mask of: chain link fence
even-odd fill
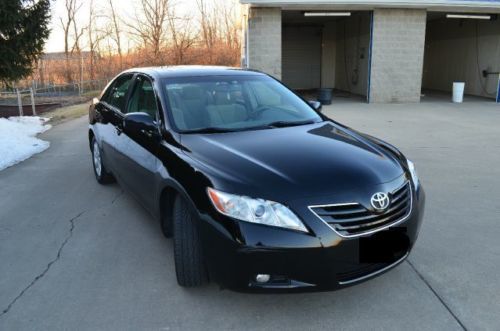
[[[108,80],[93,80],[91,81],[84,81],[80,83],[76,83],[56,85],[50,85],[40,88],[14,89],[0,91],[0,117],[21,116],[35,116],[45,112],[60,107],[85,102],[96,96],[101,92],[108,82]]]

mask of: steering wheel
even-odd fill
[[[263,105],[260,106],[256,108],[256,109],[252,111],[252,113],[250,117],[253,119],[258,119],[262,114],[263,113],[268,110],[272,109],[271,107]]]

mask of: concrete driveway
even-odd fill
[[[393,143],[415,162],[428,195],[426,215],[419,240],[409,260],[387,274],[361,285],[335,292],[285,295],[257,295],[234,293],[212,285],[199,289],[185,290],[176,285],[171,241],[163,237],[157,223],[126,193],[117,185],[102,187],[94,181],[86,137],[86,119],[82,118],[57,126],[42,136],[53,144],[49,150],[0,173],[0,330],[57,330],[72,329],[151,330],[242,329],[303,330],[307,329],[454,330],[468,329],[475,330],[498,329],[500,325],[500,106],[483,102],[458,105],[436,102],[413,105],[371,105],[340,102],[324,111],[330,116],[348,125]]]

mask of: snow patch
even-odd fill
[[[26,116],[20,117],[0,118],[0,171],[15,164],[25,160],[32,156],[45,150],[49,147],[50,143],[36,138],[37,133],[38,134],[46,131],[52,127],[46,123],[48,119],[35,116],[31,117]]]

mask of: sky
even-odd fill
[[[56,0],[52,2],[51,34],[45,46],[45,52],[62,52],[64,49],[64,35],[60,21],[60,17],[65,17],[65,0]],[[123,17],[133,17],[137,6],[138,0],[112,0],[116,11]],[[83,5],[78,14],[77,19],[80,23],[80,26],[87,24],[88,18],[89,4],[89,0],[76,0]],[[196,7],[196,0],[175,0],[177,4],[177,10],[180,12],[189,12]],[[105,14],[108,12],[107,5],[109,0],[94,0],[95,8],[95,12],[101,12]],[[218,0],[221,1],[232,1],[230,0]],[[208,4],[211,0],[207,0]],[[124,43],[126,46],[126,41]]]
[[[65,17],[65,0],[56,0],[52,2],[52,8],[51,12],[52,16],[50,25],[51,31],[49,38],[45,45],[45,52],[60,52],[64,51],[64,34],[61,26],[60,17]],[[114,8],[123,15],[130,15],[134,13],[134,9],[135,0],[113,0]],[[87,0],[79,0],[82,6],[78,13],[77,19],[84,25],[88,21],[89,1]],[[96,11],[100,10],[105,10],[107,4],[107,0],[94,0]]]

